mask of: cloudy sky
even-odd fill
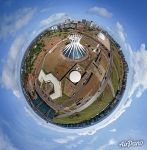
[[[146,99],[147,95],[146,88],[147,90],[147,37],[147,28],[147,2],[144,0],[116,0],[118,1],[110,0],[53,0],[55,1],[47,0],[26,1],[24,0],[0,0],[0,81],[0,133],[0,150],[71,150],[75,149],[80,150],[114,150],[123,149],[118,145],[123,141],[127,140],[138,141],[143,140],[144,144],[140,147],[130,147],[131,150],[147,150],[147,132],[146,127],[147,125],[147,111],[146,107],[147,103]],[[32,112],[32,111],[26,102],[20,89],[19,72],[21,60],[27,47],[34,37],[44,29],[54,24],[61,22],[67,18],[78,19],[84,19],[92,20],[101,26],[106,30],[119,42],[122,47],[130,68],[128,79],[127,89],[121,103],[115,111],[104,121],[90,128],[75,130],[64,129],[47,124]]]

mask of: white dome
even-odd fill
[[[81,77],[81,76],[80,72],[76,71],[72,71],[69,76],[70,80],[74,83],[76,83],[80,81]]]
[[[98,36],[101,40],[105,40],[105,35],[104,34],[100,32],[98,35]]]

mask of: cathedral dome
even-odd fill
[[[85,57],[86,53],[86,51],[84,47],[80,44],[80,41],[82,37],[83,36],[76,34],[72,35],[71,35],[68,37],[70,41],[71,42],[67,45],[66,46],[63,51],[63,54],[64,56],[74,60],[80,59],[84,57]]]

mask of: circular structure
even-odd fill
[[[98,35],[99,38],[104,41],[105,39],[105,37],[103,33],[102,35],[101,31]]]
[[[70,41],[70,43],[65,47],[63,52],[64,56],[74,60],[77,60],[82,58],[86,55],[86,51],[82,45],[81,46],[80,41],[82,37],[83,36],[76,34],[72,35],[71,35],[68,37]]]
[[[29,105],[40,117],[46,121],[59,126],[69,128],[83,128],[98,123],[108,116],[116,107],[120,101],[125,90],[127,80],[128,66],[125,60],[125,58],[119,45],[109,34],[100,27],[86,20],[80,21],[70,21],[50,27],[35,38],[28,48],[24,56],[21,67],[21,81],[23,92]]]
[[[72,71],[69,76],[69,79],[74,83],[75,83],[79,82],[81,78],[81,74],[77,71]]]

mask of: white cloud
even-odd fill
[[[113,14],[105,8],[101,7],[98,7],[97,6],[90,8],[88,11],[88,12],[100,15],[100,16],[110,18],[114,15]]]
[[[80,136],[87,135],[94,135],[97,131],[98,130],[100,129],[98,128],[99,129],[95,128],[91,128],[93,129],[88,129],[84,131],[79,132],[78,135],[82,135]],[[103,127],[102,126],[102,128],[103,128]]]
[[[19,64],[17,64],[17,60],[19,52],[22,48],[23,45],[25,41],[25,38],[23,34],[22,36],[18,36],[14,41],[12,44],[8,53],[8,56],[5,64],[4,65],[2,72],[2,75],[1,80],[2,86],[3,86],[8,89],[10,89],[14,92],[13,93],[16,97],[20,97],[20,93],[18,84],[18,80],[17,73],[19,68],[15,67]]]
[[[123,25],[119,22],[117,22],[116,25],[116,30],[119,37],[124,43],[126,39],[127,34],[126,36],[126,34],[124,30],[124,29]]]
[[[52,140],[56,143],[60,144],[64,144],[68,143],[68,140],[67,139],[60,138]]]
[[[25,42],[25,38],[23,34],[22,36],[18,36],[14,41],[10,47],[10,49],[8,53],[8,56],[3,68],[1,80],[2,85],[8,89],[12,89],[13,93],[16,97],[20,97],[18,82],[17,72],[19,68],[17,68],[18,63],[17,65],[18,54],[22,47]],[[32,18],[36,11],[36,9],[34,8],[24,8],[18,10],[14,13],[8,15],[4,15],[0,24],[0,30],[1,34],[0,35],[0,39],[3,38],[5,38],[10,35],[14,34],[23,27],[27,25]]]
[[[115,145],[117,142],[115,139],[110,139],[108,145]]]
[[[66,149],[74,149],[79,145],[81,145],[84,141],[83,140],[79,140],[75,142],[75,140],[80,136],[74,135],[70,134],[72,135],[68,135],[63,138],[59,138],[53,139],[54,142],[58,144],[65,144]]]
[[[18,30],[27,25],[32,18],[36,11],[36,9],[34,8],[25,8],[17,10],[15,13],[10,14],[6,14],[3,16],[2,17],[0,24],[0,39],[3,39],[10,35],[15,34]]]
[[[116,132],[118,130],[114,128],[108,131],[112,132]]]
[[[69,136],[65,136],[64,138],[58,138],[53,140],[54,142],[60,144],[65,144],[73,141],[79,136],[75,135],[77,136],[73,135],[67,135]]]
[[[0,129],[0,150],[19,150],[15,147],[14,146],[10,140],[7,136],[8,135],[5,135]]]
[[[75,149],[76,148],[84,142],[83,140],[79,140],[76,142],[71,142],[71,143],[66,145],[65,147],[68,149]],[[85,149],[85,148],[84,147],[84,149]]]
[[[145,44],[141,44],[141,45],[138,51],[132,51],[130,47],[130,52],[132,56],[132,66],[134,74],[133,75],[133,84],[131,89],[130,96],[134,95],[135,92],[135,96],[139,98],[147,88],[147,50],[145,46]]]
[[[112,138],[112,139],[109,140],[108,143],[105,144],[99,147],[98,150],[104,150],[108,147],[116,144],[118,142],[116,140]]]
[[[31,112],[29,108],[25,106],[24,109],[26,113],[26,115],[33,118],[34,120],[37,119],[32,112]],[[37,121],[38,121],[39,120],[37,120]]]
[[[129,53],[130,57],[130,61],[131,67],[133,70],[133,80],[129,95],[128,97],[131,98],[135,93],[135,96],[139,98],[147,88],[147,51],[146,47],[144,43],[141,44],[139,50],[136,51],[132,50],[131,44],[127,42],[126,37],[127,37],[127,33],[126,35],[123,25],[119,22],[117,22],[116,25],[116,30],[119,37],[124,44],[124,45],[126,49]]]
[[[62,22],[69,17],[67,15],[66,13],[57,13],[55,14],[54,14],[45,19],[40,22],[41,25],[44,26],[55,24]]]

